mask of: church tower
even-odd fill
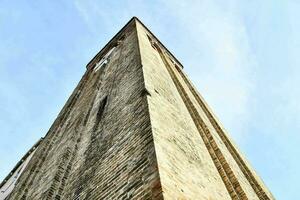
[[[230,200],[266,200],[275,199],[236,147],[199,93],[184,73],[182,65],[166,48],[138,19],[133,17],[88,64],[84,75],[48,132],[22,159],[0,185],[1,193],[0,199],[18,200],[61,199],[81,200],[86,199],[153,199]]]

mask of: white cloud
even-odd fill
[[[224,123],[227,128],[231,130],[230,132],[237,136],[243,131],[242,129],[248,122],[251,112],[250,98],[255,86],[253,79],[253,74],[256,67],[255,57],[252,55],[245,26],[239,13],[233,12],[238,4],[233,1],[229,2],[229,6],[223,5],[214,1],[208,1],[175,1],[166,3],[173,15],[175,20],[185,29],[186,35],[182,35],[182,44],[187,37],[186,42],[195,44],[193,49],[185,49],[185,51],[190,51],[191,55],[186,57],[188,66],[186,66],[186,70],[199,89]],[[199,57],[193,52],[201,52]]]

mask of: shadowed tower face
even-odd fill
[[[1,184],[1,199],[93,199],[233,199],[274,199],[271,194],[228,137],[223,128],[183,71],[183,67],[179,62],[137,18],[133,18],[121,30],[88,64],[86,72],[43,140],[30,150]]]

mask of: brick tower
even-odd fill
[[[0,199],[18,200],[23,199],[33,200],[46,199],[92,199],[189,199],[193,200],[202,199],[251,199],[274,199],[271,194],[260,179],[242,156],[212,112],[186,76],[180,63],[154,35],[136,18],[132,18],[90,62],[84,75],[48,132],[22,159],[0,185],[1,190]]]

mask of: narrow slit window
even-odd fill
[[[105,96],[100,102],[97,113],[96,118],[95,126],[94,127],[94,132],[98,127],[100,122],[105,108],[107,101],[107,96]]]
[[[151,45],[154,49],[156,49],[155,45],[155,41],[153,41],[153,40],[147,33],[147,37]]]

